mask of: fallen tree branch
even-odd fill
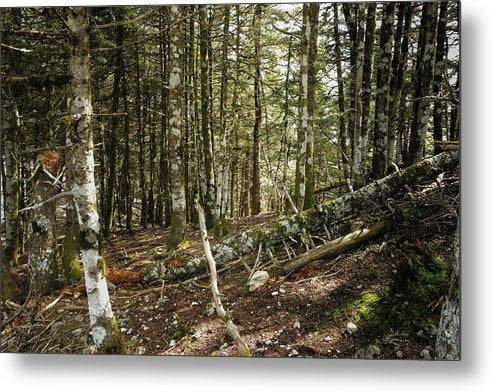
[[[250,350],[246,343],[241,337],[237,326],[233,323],[232,319],[225,310],[221,302],[220,293],[218,288],[216,264],[210,248],[207,231],[204,211],[200,204],[197,201],[196,208],[198,213],[201,236],[205,253],[208,263],[210,274],[210,286],[212,293],[217,314],[221,318],[225,325],[228,333],[235,343],[239,354],[242,356],[250,356]]]
[[[305,253],[300,255],[295,259],[288,261],[283,268],[285,273],[289,273],[297,270],[309,263],[322,259],[335,256],[343,252],[353,249],[370,240],[376,237],[382,233],[386,226],[384,222],[379,222],[368,228],[362,228],[317,247]]]
[[[258,249],[260,243],[264,243],[262,247],[271,249],[274,254],[285,250],[285,241],[290,238],[301,246],[303,242],[301,238],[304,232],[311,233],[320,233],[324,231],[324,227],[332,226],[343,221],[346,217],[368,211],[385,204],[388,198],[396,194],[406,187],[417,184],[429,179],[433,179],[441,173],[455,169],[459,163],[459,156],[457,151],[443,153],[421,161],[405,169],[371,183],[355,191],[325,202],[313,208],[289,216],[277,218],[267,226],[252,228],[227,239],[212,248],[212,253],[217,264],[223,266],[253,252]],[[142,275],[142,281],[147,282],[160,279],[170,280],[187,279],[206,271],[207,261],[206,256],[197,256],[190,260],[184,265],[179,267],[168,265],[160,261],[153,263]],[[296,257],[293,248],[291,253]]]

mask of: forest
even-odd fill
[[[1,8],[1,129],[0,206],[1,314],[0,352],[388,359],[458,360],[460,356],[460,253],[459,248],[460,168],[460,2],[393,2],[77,7]]]

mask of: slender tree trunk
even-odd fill
[[[137,120],[138,136],[138,142],[139,150],[138,154],[139,168],[139,182],[141,205],[141,224],[145,229],[147,222],[147,205],[145,171],[145,152],[144,148],[145,140],[145,128],[142,122],[141,87],[140,59],[138,46],[135,50],[136,74],[136,93],[135,108]]]
[[[350,173],[347,146],[347,130],[345,122],[345,106],[344,85],[342,69],[341,51],[341,47],[339,29],[338,4],[333,2],[334,20],[333,30],[335,45],[334,44],[336,66],[338,94],[337,98],[338,108],[338,113],[339,131],[338,135],[339,155],[339,161],[341,164],[341,170],[346,181],[350,184]]]
[[[316,77],[317,37],[318,31],[319,3],[310,3],[308,7],[308,24],[306,30],[306,36],[308,40],[307,75],[307,90],[306,99],[307,117],[306,140],[306,180],[304,201],[302,207],[305,209],[311,208],[315,203],[314,194],[314,124],[315,99]]]
[[[360,148],[361,154],[361,162],[365,163],[366,159],[368,135],[370,107],[371,107],[371,80],[374,45],[374,35],[376,23],[376,3],[370,3],[367,7],[366,23],[364,43],[364,50],[363,69],[361,97],[362,104],[361,113],[361,124],[360,128],[361,142]],[[365,167],[363,167],[361,181],[359,185],[363,185],[365,176]]]
[[[397,13],[396,32],[395,32],[393,56],[391,63],[391,77],[389,95],[387,139],[387,166],[396,161],[396,144],[397,134],[394,119],[395,109],[397,106],[402,92],[397,89],[398,79],[398,71],[400,63],[400,57],[407,55],[402,52],[402,38],[404,23],[405,12],[407,4],[403,3],[399,3]]]
[[[183,103],[183,87],[182,80],[183,74],[182,70],[183,50],[183,37],[181,25],[176,22],[184,15],[180,11],[180,6],[171,6],[170,47],[169,59],[170,63],[169,103],[171,111],[169,141],[169,152],[170,166],[172,207],[171,228],[168,245],[170,249],[175,249],[180,242],[184,240],[186,225],[186,202],[182,156],[181,158],[182,149]]]
[[[207,20],[207,6],[199,5],[199,11],[200,33],[200,79],[201,101],[201,126],[203,153],[204,173],[205,183],[203,187],[205,191],[203,198],[205,212],[208,226],[213,228],[214,188],[213,162],[212,139],[210,125],[210,110],[209,108],[210,100],[208,88],[208,60],[207,58],[209,50],[208,33],[209,26]]]
[[[403,142],[403,137],[406,127],[405,115],[406,111],[406,97],[407,89],[404,82],[404,77],[407,67],[409,47],[409,38],[412,15],[412,5],[408,3],[402,3],[405,9],[404,24],[402,33],[401,50],[398,67],[394,81],[394,88],[390,88],[394,95],[390,104],[390,122],[389,127],[395,129],[397,144],[394,159],[396,163],[400,163],[403,157],[406,147]]]
[[[111,230],[113,223],[113,218],[115,205],[116,185],[116,169],[118,141],[119,116],[111,116],[109,132],[107,133],[106,146],[106,154],[108,165],[108,176],[106,181],[105,210],[105,214],[103,217],[103,232],[104,236],[108,236]],[[114,65],[113,86],[112,97],[112,112],[117,114],[119,106],[119,100],[121,93],[121,80],[124,72],[123,53],[122,47],[124,40],[124,26],[119,25],[116,27],[115,46],[121,48],[116,51]],[[123,12],[123,8],[115,8],[115,13],[116,21],[120,22],[124,21]]]
[[[425,150],[425,139],[431,114],[430,111],[430,95],[432,91],[432,83],[435,52],[436,30],[438,7],[438,2],[426,2],[423,6],[421,21],[421,25],[419,31],[419,45],[417,57],[416,74],[413,108],[413,113],[408,154],[408,162],[405,164],[411,164],[417,162],[424,156]]]
[[[390,88],[391,66],[392,49],[393,45],[394,15],[395,3],[385,3],[380,35],[379,56],[377,70],[377,79],[375,112],[374,131],[372,169],[371,178],[376,179],[383,177],[386,173],[387,161],[387,150],[388,112]]]
[[[439,6],[439,17],[437,31],[437,41],[435,62],[434,69],[433,94],[437,99],[434,100],[433,119],[434,142],[443,140],[442,113],[446,108],[440,99],[441,90],[443,81],[445,66],[445,59],[447,55],[446,44],[445,46],[446,38],[447,10],[448,2],[441,2]],[[434,153],[437,153],[439,149],[434,144]]]
[[[105,264],[99,253],[99,217],[96,207],[96,190],[94,176],[93,136],[91,128],[92,106],[91,102],[89,46],[89,16],[86,8],[69,8],[67,22],[71,47],[69,65],[70,83],[69,104],[69,112],[73,120],[69,137],[72,145],[68,162],[73,173],[72,180],[68,187],[71,191],[77,211],[81,242],[80,258],[83,262],[92,336],[97,349],[102,352],[111,353],[122,353],[126,351],[120,332],[117,320],[112,312],[105,274]]]
[[[214,231],[218,236],[222,236],[225,232],[225,217],[228,198],[227,192],[228,192],[229,167],[227,143],[228,138],[227,131],[227,112],[226,108],[228,88],[228,60],[229,38],[230,10],[230,6],[227,5],[223,7],[223,31],[221,61],[221,79],[220,102],[219,112],[220,132],[220,145],[218,151],[218,161],[216,198],[214,215]]]
[[[259,159],[260,137],[260,133],[262,117],[261,97],[260,97],[261,72],[260,68],[261,56],[261,45],[260,41],[261,37],[261,25],[262,21],[261,17],[262,13],[262,5],[256,3],[255,7],[253,23],[254,45],[254,60],[255,66],[254,89],[254,109],[255,115],[253,135],[252,164],[252,179],[250,197],[251,195],[251,211],[253,215],[259,214],[261,210],[261,201],[260,196],[261,192],[260,187],[260,165]]]
[[[450,121],[450,140],[453,141],[459,140],[460,136],[460,109],[459,105],[460,99],[459,100],[460,94],[460,75],[458,70],[458,74],[455,87],[457,98],[457,103],[453,106],[451,110]]]

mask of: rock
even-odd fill
[[[365,358],[371,359],[375,357],[373,356],[379,356],[381,353],[379,346],[375,345],[371,345],[367,347],[365,354]]]
[[[82,332],[83,331],[82,328],[79,328],[74,330],[70,333],[74,336],[79,336]]]
[[[276,296],[280,293],[278,291],[274,291],[270,294],[273,296]]]
[[[221,350],[227,348],[228,347],[228,343],[227,342],[223,344],[223,346],[222,344],[220,348]]]
[[[117,288],[115,284],[114,284],[108,279],[107,278],[107,283],[108,289],[109,291],[113,291],[117,289],[115,288]]]
[[[269,278],[269,276],[268,272],[264,271],[255,271],[247,283],[247,287],[249,292],[252,292],[265,285]]]
[[[324,341],[330,341],[334,339],[330,336],[326,336],[324,339]]]
[[[426,348],[424,349],[420,352],[420,356],[427,360],[431,360],[432,358],[430,354],[430,353],[429,349]]]
[[[297,321],[295,323],[294,321],[293,327],[296,328],[300,328],[300,323],[301,322]]]
[[[169,346],[172,347],[174,347],[176,345],[176,341],[173,339],[169,342]]]
[[[53,333],[56,332],[61,329],[64,324],[63,322],[56,322],[51,325],[51,330]]]
[[[146,348],[142,346],[138,346],[140,347],[137,347],[136,353],[139,355],[141,355],[145,354],[146,350]]]
[[[267,345],[269,345],[273,342],[270,340],[271,339],[265,341],[266,346]]]
[[[299,355],[298,351],[294,349],[292,349],[290,354],[293,356]]]
[[[349,334],[353,334],[357,332],[358,331],[358,327],[354,324],[355,323],[349,322],[346,327],[346,329]]]
[[[282,294],[285,294],[286,293],[285,289],[281,288],[280,287],[278,291]]]

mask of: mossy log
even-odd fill
[[[379,222],[367,228],[361,228],[337,239],[330,241],[307,252],[288,262],[283,268],[285,273],[289,273],[297,270],[309,263],[325,258],[332,257],[349,250],[353,249],[370,240],[376,237],[382,233],[386,226],[384,222]]]
[[[384,205],[389,197],[394,195],[400,191],[406,186],[411,186],[435,177],[443,172],[455,169],[459,162],[459,156],[457,152],[449,152],[440,154],[421,161],[405,169],[371,183],[353,192],[323,203],[313,208],[292,215],[277,218],[269,225],[250,229],[227,239],[213,247],[212,252],[218,265],[224,265],[230,262],[257,250],[261,243],[264,249],[269,249],[274,255],[284,251],[284,241],[293,238],[302,239],[306,233],[322,233],[326,227],[341,221],[348,216],[364,211],[374,209],[375,205]],[[142,273],[142,280],[147,282],[159,279],[171,281],[190,278],[205,271],[207,263],[205,256],[197,256],[180,267],[169,265],[164,261],[157,261]]]

